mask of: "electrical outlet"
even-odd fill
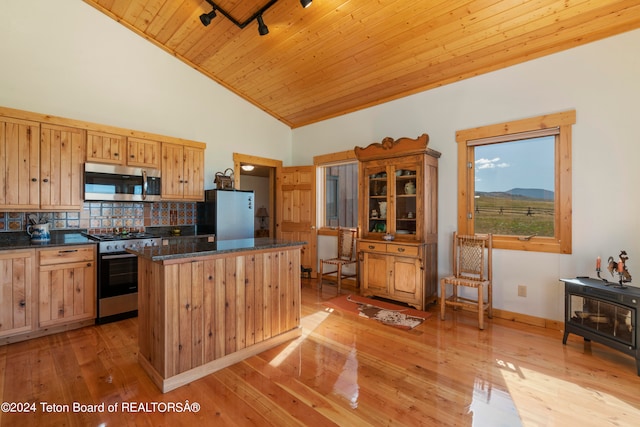
[[[527,289],[526,285],[518,285],[518,296],[522,297],[526,297],[527,295]]]

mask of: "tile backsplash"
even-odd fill
[[[82,211],[60,212],[43,212],[33,213],[42,219],[47,218],[52,230],[83,229],[108,229],[125,227],[140,230],[150,226],[195,225],[197,208],[195,202],[169,202],[147,203],[121,202],[85,202]],[[30,212],[0,212],[0,232],[24,231],[29,222]]]

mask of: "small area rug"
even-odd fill
[[[410,330],[419,325],[432,315],[430,313],[385,302],[355,295],[342,295],[322,303],[326,306],[344,311],[377,321],[383,324],[406,330]]]

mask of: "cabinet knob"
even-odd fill
[[[406,250],[403,248],[398,248],[398,252],[403,252]]]
[[[184,181],[182,182],[186,184],[188,183],[188,180],[186,180]]]
[[[32,178],[31,181],[33,182],[37,182],[37,178]]]
[[[119,157],[119,153],[114,153],[114,157]]]
[[[25,307],[26,306],[26,302],[23,300],[22,299],[19,303],[20,308],[21,307]]]
[[[48,178],[44,178],[43,181],[44,182],[46,183],[50,181],[49,180]]]
[[[368,245],[368,249],[372,249],[371,250],[375,249],[375,246],[373,245]]]
[[[136,155],[132,154],[131,153],[130,158],[134,159],[136,157],[134,156]]]
[[[93,263],[87,263],[87,267],[90,267],[92,264]]]

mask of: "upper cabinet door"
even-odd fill
[[[83,166],[85,158],[86,135],[84,130],[74,128],[42,124],[40,150],[41,154],[40,179],[40,209],[56,210],[81,210],[83,205]]]
[[[161,167],[162,175],[162,198],[165,200],[192,200],[199,201],[204,199],[204,150],[203,148],[167,143],[162,143]]]
[[[38,209],[40,205],[40,163],[39,159],[40,153],[40,123],[16,119],[2,118],[0,122],[0,188],[5,189],[0,194],[0,208],[7,209]]]
[[[184,191],[184,147],[180,145],[164,143],[162,145],[161,168],[162,172],[161,191],[163,199],[171,200],[172,199],[182,199]]]
[[[125,152],[126,148],[126,137],[124,136],[93,131],[89,130],[87,134],[87,139],[86,158],[87,162],[92,162],[124,165],[126,160]]]
[[[160,142],[138,138],[128,137],[127,140],[127,165],[138,167],[160,169]]]
[[[203,200],[204,196],[204,151],[203,149],[186,146],[184,148],[184,177],[185,177],[183,197],[190,200]]]

